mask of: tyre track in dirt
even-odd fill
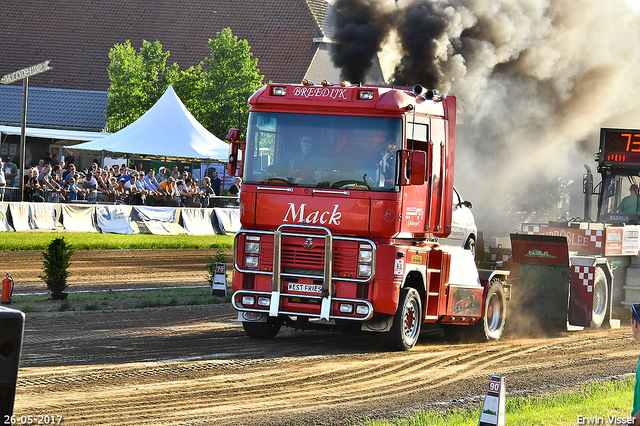
[[[439,329],[426,328],[414,350],[397,354],[383,351],[375,334],[348,334],[283,330],[274,341],[251,339],[245,335],[230,305],[216,305],[93,312],[47,312],[27,315],[23,350],[14,415],[62,414],[66,425],[118,424],[129,425],[203,424],[228,425],[320,425],[357,423],[366,417],[392,416],[439,401],[464,400],[471,396],[484,394],[490,374],[506,375],[508,391],[519,391],[635,372],[639,347],[634,344],[629,330],[603,330],[561,334],[551,338],[514,338],[483,344],[449,344]],[[76,253],[72,265],[71,290],[104,290],[116,286],[128,288],[204,284],[205,264],[214,250],[126,250]],[[41,268],[41,253],[0,254],[0,266],[13,273],[17,292],[45,290],[37,277]]]
[[[539,385],[557,384],[633,372],[639,348],[634,345],[629,330],[602,330],[562,335],[552,338],[522,339],[513,338],[485,344],[448,344],[441,334],[426,331],[413,351],[399,353],[382,352],[374,334],[343,335],[338,333],[285,331],[271,342],[246,338],[229,305],[215,305],[104,313],[89,312],[34,315],[25,338],[26,366],[20,370],[15,414],[55,413],[64,415],[66,424],[283,424],[342,424],[430,403],[483,394],[490,374],[507,375],[507,390],[530,389]],[[77,329],[60,334],[59,348],[55,350],[45,334],[49,324],[77,319]],[[37,358],[53,350],[49,358]]]

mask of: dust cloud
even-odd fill
[[[478,227],[488,235],[504,236],[517,228],[520,220],[555,220],[561,217],[583,217],[582,176],[585,163],[595,170],[593,155],[597,150],[600,127],[640,127],[640,10],[624,0],[578,0],[569,2],[558,0],[433,0],[338,0],[334,3],[336,31],[332,57],[345,78],[353,82],[361,81],[377,54],[383,67],[394,69],[388,83],[403,85],[421,84],[457,97],[459,107],[455,175],[456,187],[473,202]]]

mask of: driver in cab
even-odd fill
[[[624,198],[618,206],[617,210],[624,213],[633,214],[638,214],[640,211],[640,199],[638,198],[639,192],[639,188],[637,184],[632,184],[630,187],[630,195]]]
[[[314,159],[319,157],[315,140],[311,134],[305,133],[300,137],[299,148],[295,152],[291,152],[282,159],[268,168],[268,171],[285,177],[292,182],[298,182],[302,180],[312,180],[314,171],[312,165]]]

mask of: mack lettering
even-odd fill
[[[301,204],[297,211],[294,203],[289,203],[289,208],[285,216],[283,222],[294,222],[309,224],[326,224],[339,226],[342,213],[338,211],[339,205],[336,204],[331,212],[327,210],[323,212],[317,210],[312,212],[305,216],[305,210],[306,204]]]

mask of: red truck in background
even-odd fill
[[[435,239],[449,236],[451,225],[456,115],[456,99],[419,87],[396,87],[304,82],[300,85],[268,84],[251,96],[246,143],[239,141],[239,131],[231,129],[227,138],[230,143],[229,174],[243,177],[241,197],[241,230],[235,235],[232,303],[247,335],[259,338],[275,338],[282,325],[302,329],[336,329],[353,328],[380,333],[382,343],[391,350],[409,350],[417,343],[422,323],[440,323],[452,336],[464,333],[484,339],[499,339],[503,331],[511,290],[505,279],[509,272],[477,270],[470,249],[439,245]]]

